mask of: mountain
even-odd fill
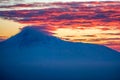
[[[0,80],[120,80],[120,53],[116,51],[101,45],[84,43],[72,42],[64,41],[56,37],[52,36],[51,35],[51,34],[47,32],[43,29],[38,27],[33,26],[29,26],[27,27],[26,27],[19,33],[3,42],[0,43],[0,57],[2,62],[1,63],[1,75]]]

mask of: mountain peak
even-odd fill
[[[27,33],[28,34],[38,33],[42,35],[50,35],[50,33],[46,31],[44,27],[46,26],[27,26],[23,28],[21,32],[23,34]]]
[[[53,39],[58,39],[56,37],[52,36],[51,37],[51,33],[47,31],[45,27],[47,26],[27,26],[23,28],[20,33],[19,33],[5,41],[8,42],[15,44],[29,45],[34,44],[43,43],[43,44],[51,42],[49,41]]]

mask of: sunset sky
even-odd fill
[[[84,0],[88,2],[80,2],[79,1],[83,1],[81,0],[74,0],[75,1],[77,1],[77,2],[66,2],[67,0],[64,0],[66,3],[61,3],[60,1],[62,0],[47,0],[44,2],[49,2],[59,1],[60,2],[53,3],[31,3],[29,4],[26,2],[34,2],[31,0],[23,0],[28,4],[11,5],[1,5],[0,8],[0,39],[1,41],[6,39],[14,35],[20,31],[20,28],[23,28],[24,26],[31,25],[38,25],[36,26],[42,25],[46,25],[46,29],[49,31],[54,33],[53,35],[61,38],[61,39],[75,42],[79,42],[92,43],[105,45],[109,47],[118,51],[120,51],[120,9],[120,4],[119,0],[114,1],[116,2],[109,2],[110,1],[106,0],[105,1],[109,1],[108,2],[103,2],[105,0]],[[89,2],[87,1],[95,1],[93,2]],[[39,1],[41,0],[37,0],[35,1]],[[73,0],[70,0],[68,1],[73,1]],[[96,2],[96,1],[100,1],[100,2]]]

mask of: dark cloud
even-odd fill
[[[0,43],[1,42],[5,40],[7,39],[0,39]]]
[[[99,38],[95,39],[92,39],[88,40],[89,42],[100,41],[116,41],[120,40],[120,38]]]
[[[62,19],[68,20],[72,20],[77,18],[73,15],[69,14],[63,14],[55,17],[54,18],[58,20],[64,20]]]
[[[120,33],[100,33],[104,35],[109,35],[113,36],[114,35],[120,35]]]
[[[74,39],[74,41],[86,41],[86,39]]]
[[[27,7],[25,8],[31,7],[31,10],[16,10],[4,11],[0,11],[0,16],[5,18],[10,19],[17,21],[21,23],[33,23],[33,25],[35,21],[46,22],[50,24],[59,26],[60,25],[71,25],[75,24],[81,26],[106,26],[104,25],[111,26],[119,26],[120,17],[119,13],[120,13],[118,9],[119,8],[118,1],[117,3],[113,2],[114,4],[118,4],[116,5],[109,6],[112,3],[103,2],[105,3],[97,3],[101,6],[86,6],[86,4],[95,4],[94,2],[82,3],[76,2],[72,2],[74,3],[52,3],[48,5],[49,4],[42,4],[41,8],[42,7],[46,6],[48,7],[54,5],[60,6],[60,8],[53,8],[39,9],[33,10],[32,7],[36,7],[34,6],[39,4],[21,4],[12,6],[8,6],[11,8],[19,7]],[[104,4],[108,4],[108,6],[105,6]],[[115,23],[117,24],[114,24]]]
[[[6,36],[0,36],[0,42],[2,42],[2,41],[6,40]]]
[[[96,35],[81,35],[84,37],[96,37]]]
[[[103,13],[99,13],[95,15],[91,18],[96,19],[101,19],[108,18],[108,16]]]

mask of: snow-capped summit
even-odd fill
[[[33,26],[30,26],[25,28],[19,33],[5,41],[1,43],[0,44],[0,57],[2,60],[2,68],[1,68],[3,75],[0,80],[120,80],[120,53],[111,49],[101,45],[84,43],[72,42],[64,41],[55,37],[50,35],[50,33],[47,33],[41,26],[41,28]]]

